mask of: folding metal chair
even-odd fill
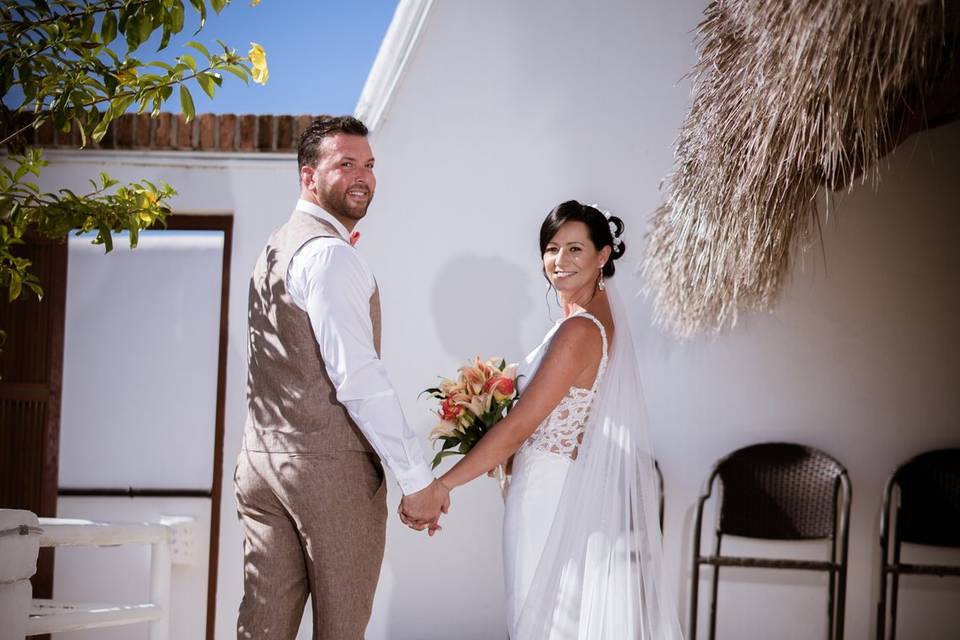
[[[960,566],[901,563],[901,546],[903,542],[919,545],[960,548],[960,448],[929,451],[915,456],[897,468],[889,479],[884,489],[880,536],[881,558],[881,580],[876,639],[884,640],[888,615],[887,601],[889,589],[890,640],[896,637],[899,575],[960,576]]]
[[[790,443],[762,443],[739,449],[717,462],[709,474],[698,501],[692,554],[693,580],[690,599],[689,640],[696,640],[697,630],[700,565],[713,565],[709,636],[711,640],[716,636],[717,596],[720,567],[737,567],[823,571],[829,573],[827,612],[828,624],[827,639],[843,639],[849,520],[851,489],[846,469],[831,456],[814,448]],[[806,540],[829,539],[831,556],[825,561],[721,556],[721,542],[725,535],[771,540]],[[701,534],[704,505],[711,496],[716,479],[721,485],[717,516],[713,555],[701,555]]]

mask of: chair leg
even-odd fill
[[[710,615],[709,640],[715,640],[716,628],[718,596],[718,586],[720,567],[719,565],[714,565],[712,579],[712,587]],[[714,550],[714,557],[717,558],[720,556],[721,548],[721,535],[719,531],[716,534]]]
[[[694,553],[691,591],[688,634],[688,640],[696,640],[697,634],[698,601],[699,593],[700,566],[698,549]]]
[[[887,604],[889,575],[887,562],[889,554],[889,539],[888,498],[884,498],[884,511],[882,515],[880,545],[881,556],[880,563],[880,588],[877,609],[876,634],[876,640],[885,640],[886,636]]]
[[[899,531],[895,533],[894,541],[893,564],[891,580],[890,609],[890,629],[889,636],[890,640],[895,640],[896,634],[899,582],[900,548]]]
[[[885,640],[886,604],[888,583],[884,556],[881,560],[880,574],[881,578],[879,599],[877,607],[876,640]],[[885,548],[883,551],[885,557]]]
[[[895,640],[896,635],[898,599],[899,579],[899,574],[894,570],[891,581],[890,608],[890,630],[888,636],[890,640]]]
[[[844,640],[845,618],[845,602],[846,592],[847,572],[845,562],[837,573],[838,586],[837,587],[837,600],[835,620],[835,640]]]
[[[838,580],[838,570],[833,570],[828,573],[828,599],[827,604],[828,640],[834,640],[835,636],[835,621],[834,617],[835,607],[836,591]],[[833,535],[830,561],[835,567],[836,563],[836,537]]]

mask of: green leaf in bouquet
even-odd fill
[[[444,458],[451,455],[459,455],[459,452],[455,451],[441,451],[435,455],[431,464],[431,469],[436,469]]]
[[[440,450],[445,450],[450,449],[457,446],[460,441],[458,438],[450,437],[444,437],[440,439],[444,442]]]

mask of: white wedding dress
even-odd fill
[[[612,281],[606,284],[616,334],[610,343],[602,324],[588,312],[574,314],[555,325],[520,367],[521,402],[524,388],[533,379],[560,325],[575,317],[587,318],[598,326],[602,339],[602,358],[591,389],[572,387],[515,455],[505,507],[503,549],[510,640],[682,640],[674,593],[664,578],[653,451],[650,446],[637,355],[630,328],[629,314]]]
[[[608,344],[605,328],[593,315],[581,311],[564,320],[576,317],[590,318],[599,328],[602,339],[602,357],[593,385],[588,389],[572,387],[560,402],[514,456],[511,480],[506,498],[503,531],[503,552],[507,599],[507,618],[511,630],[515,629],[525,600],[540,560],[561,495],[568,470],[575,460],[591,405],[606,368]],[[561,320],[548,332],[541,344],[528,355],[519,371],[521,394],[536,372],[556,332],[561,325]],[[511,638],[517,637],[512,630]]]

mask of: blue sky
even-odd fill
[[[229,73],[225,74],[223,85],[212,100],[193,82],[188,83],[197,113],[278,114],[348,114],[352,113],[399,0],[264,0],[256,7],[251,7],[248,0],[233,0],[218,16],[210,9],[204,28],[198,34],[199,15],[187,2],[184,30],[172,38],[167,48],[159,52],[160,32],[137,49],[134,55],[143,62],[158,61],[170,62],[181,53],[199,54],[184,44],[194,39],[213,52],[219,51],[218,38],[245,57],[252,41],[262,45],[266,51],[270,78],[265,86],[252,83],[248,85]],[[179,93],[175,91],[164,107],[165,111],[180,113]],[[20,104],[23,95],[16,88],[4,99],[9,105]],[[127,47],[117,40],[112,46],[120,56]]]
[[[198,22],[196,12],[188,5],[184,31],[159,56],[167,58],[192,50],[182,45],[193,38],[214,51],[218,38],[245,55],[253,41],[261,44],[266,51],[270,76],[267,85],[246,84],[226,73],[223,84],[212,101],[198,88],[191,87],[197,113],[310,114],[326,113],[343,114],[352,113],[399,0],[264,0],[255,8],[246,0],[235,0],[218,15],[211,12],[202,31],[194,37]],[[147,43],[136,54],[143,60],[151,59],[155,47]],[[175,98],[167,103],[166,110],[179,112],[179,101]]]

